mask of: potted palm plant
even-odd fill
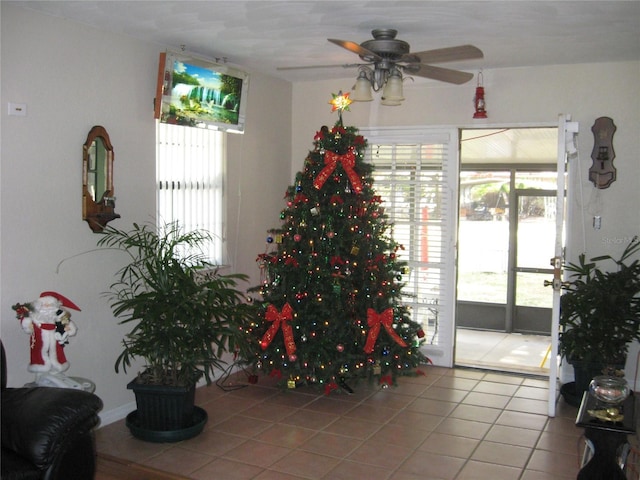
[[[634,257],[640,250],[640,242],[637,236],[632,239],[617,260],[610,255],[598,256],[586,261],[584,253],[580,255],[577,264],[568,263],[564,269],[570,273],[568,282],[563,285],[564,292],[561,298],[560,326],[561,330],[559,341],[560,353],[574,368],[575,384],[565,384],[561,390],[566,401],[573,405],[579,405],[583,394],[593,377],[605,373],[620,372],[624,367],[630,342],[640,339],[640,260]],[[614,268],[605,271],[605,265]]]
[[[144,369],[128,386],[136,395],[137,409],[127,417],[127,424],[134,436],[151,441],[177,441],[194,436],[201,432],[207,420],[206,411],[194,406],[195,388],[198,381],[203,378],[210,384],[216,370],[224,366],[223,353],[240,348],[242,341],[241,326],[250,318],[252,307],[243,302],[243,295],[237,288],[237,281],[246,280],[246,275],[238,274],[221,275],[201,254],[202,243],[210,239],[208,232],[198,231],[184,233],[176,222],[157,229],[153,226],[133,224],[133,229],[126,231],[110,227],[104,228],[97,246],[124,251],[130,260],[119,270],[108,294],[113,312],[123,325],[129,323],[132,327],[123,340],[123,349],[115,361],[116,373],[122,368],[125,372],[135,358],[144,359]]]

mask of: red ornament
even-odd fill
[[[337,195],[333,195],[330,199],[330,202],[333,206],[337,206],[339,204],[344,204],[344,201],[341,196]]]
[[[294,257],[290,256],[286,258],[284,263],[289,266],[298,267],[299,265],[299,263]]]
[[[325,395],[330,395],[331,391],[336,390],[339,388],[337,384],[335,382],[331,382],[325,385]]]
[[[309,200],[307,196],[301,193],[298,193],[294,198],[294,202],[295,204],[304,203],[308,203]]]

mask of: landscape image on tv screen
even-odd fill
[[[179,60],[169,59],[172,63],[171,82],[171,91],[164,94],[161,118],[161,122],[198,127],[210,125],[239,130],[243,130],[242,108],[243,78],[220,72],[221,68],[209,68],[192,64]]]

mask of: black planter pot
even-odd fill
[[[188,387],[140,384],[136,379],[128,384],[127,388],[133,390],[136,397],[137,410],[127,416],[127,426],[133,435],[143,440],[157,442],[174,442],[194,437],[200,433],[207,421],[206,411],[194,406],[195,398],[195,385]]]
[[[192,438],[200,434],[203,430],[207,422],[208,418],[206,411],[199,407],[195,406],[190,424],[183,428],[172,430],[152,430],[141,427],[138,421],[138,410],[131,412],[126,418],[126,424],[133,436],[139,439],[150,442],[159,443],[173,443]]]
[[[572,365],[574,369],[574,376],[575,382],[571,382],[563,385],[560,391],[565,401],[570,405],[578,407],[580,406],[584,392],[588,391],[590,382],[595,376],[602,375],[604,370],[611,365],[609,364],[594,362],[584,362],[577,360],[569,360],[568,363]],[[624,364],[613,366],[617,369],[624,370]]]
[[[560,389],[560,393],[567,404],[576,407],[580,407],[583,393],[578,394],[576,390],[576,382],[569,382],[562,385]]]

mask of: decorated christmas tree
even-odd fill
[[[322,127],[314,137],[314,148],[305,159],[303,169],[296,174],[295,183],[287,188],[285,196],[286,205],[280,213],[281,227],[270,230],[267,237],[267,249],[257,257],[261,270],[261,285],[251,290],[261,295],[258,318],[246,330],[250,347],[249,362],[265,374],[279,378],[291,389],[303,383],[322,385],[327,393],[336,388],[351,391],[350,383],[360,378],[374,379],[386,386],[394,383],[398,375],[415,374],[416,367],[429,361],[419,350],[424,334],[421,325],[411,320],[409,309],[401,304],[401,290],[407,266],[396,258],[396,252],[403,247],[393,241],[380,196],[376,195],[373,187],[372,166],[362,160],[367,143],[355,127],[344,127],[341,115],[351,102],[347,94],[340,93],[330,102],[338,113],[338,121],[332,128]]]

